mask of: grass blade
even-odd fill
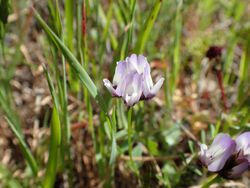
[[[136,45],[135,49],[136,53],[142,53],[144,49],[145,45],[150,33],[160,10],[162,4],[162,0],[157,0],[152,10],[143,27],[141,30],[141,33],[139,34],[139,38]]]
[[[61,141],[61,127],[59,115],[59,107],[58,100],[54,87],[53,83],[49,74],[45,66],[44,69],[48,83],[51,94],[53,99],[54,105],[52,113],[52,117],[50,129],[51,131],[50,141],[49,156],[48,164],[47,165],[45,177],[43,187],[46,188],[52,188],[54,185],[56,175],[57,171],[57,167],[58,162],[57,162]]]
[[[57,171],[57,166],[58,162],[57,162],[60,145],[61,138],[60,129],[60,122],[58,113],[56,107],[54,106],[52,114],[51,129],[51,137],[49,153],[49,157],[44,181],[43,188],[50,188],[54,187],[54,184]]]
[[[16,127],[7,117],[6,119],[12,130],[19,142],[21,150],[23,154],[29,165],[30,166],[34,176],[36,176],[38,171],[38,167],[36,161],[27,145],[24,140],[23,137],[16,128]]]
[[[49,27],[37,12],[38,11],[33,11],[35,12],[35,16],[37,20],[44,30],[48,36],[53,42],[61,51],[67,60],[70,65],[74,70],[81,82],[85,85],[92,96],[104,111],[107,112],[107,108],[106,105],[100,95],[95,84],[94,84],[92,80],[88,74],[78,61],[76,58],[65,45],[58,37]]]

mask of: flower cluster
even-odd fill
[[[229,135],[221,133],[216,136],[210,147],[204,144],[200,144],[200,160],[204,166],[208,167],[208,171],[214,172],[218,172],[222,176],[226,178],[230,178],[232,179],[237,178],[244,172],[249,169],[250,165],[250,132],[245,132],[237,137],[234,141]]]
[[[144,56],[132,54],[131,56],[122,61],[117,62],[114,78],[112,83],[107,79],[103,80],[104,84],[110,92],[114,97],[121,97],[124,101],[127,106],[132,106],[140,100],[144,100],[153,98],[161,87],[165,78],[160,78],[158,82],[154,85],[151,77],[150,70],[150,66],[147,60]]]

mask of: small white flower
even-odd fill
[[[149,64],[147,60],[144,56],[132,54],[131,56],[126,58],[125,61],[119,61],[117,64],[112,84],[108,79],[103,79],[104,84],[112,95],[116,97],[122,97],[127,106],[132,106],[140,100],[150,99],[154,97],[159,90],[163,84],[165,78],[160,78],[158,82],[154,85],[151,77]]]

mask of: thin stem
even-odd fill
[[[129,152],[130,161],[134,160],[132,158],[132,145],[131,141],[132,133],[132,108],[130,107],[128,111],[128,138]]]
[[[218,182],[222,180],[221,179],[219,175],[217,174],[211,176],[206,180],[208,181],[206,181],[202,184],[201,188],[208,188],[213,184]]]
[[[227,100],[224,90],[222,75],[222,71],[221,70],[217,70],[216,74],[219,86],[221,93],[221,99],[223,103],[224,110],[227,111],[228,109],[227,104]]]

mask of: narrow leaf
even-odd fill
[[[16,127],[7,117],[6,119],[12,130],[19,142],[21,150],[23,154],[29,165],[30,166],[34,176],[36,176],[36,175],[38,171],[38,167],[36,161],[27,145],[24,140],[23,137],[16,128]]]

